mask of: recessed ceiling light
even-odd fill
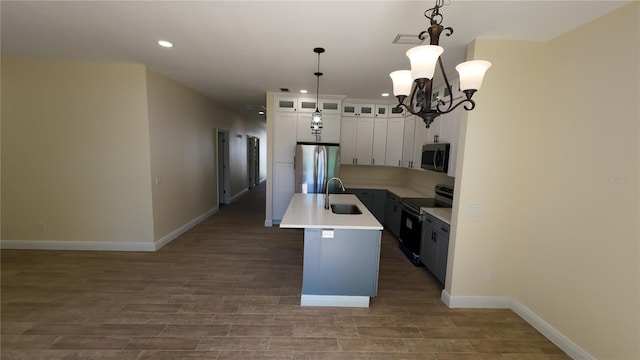
[[[303,89],[304,90],[300,90],[300,93],[304,94],[308,93],[308,91]]]
[[[383,97],[387,97],[391,94],[387,93],[382,93],[381,96]]]
[[[163,40],[158,41],[158,43],[160,46],[168,48],[172,48],[173,46],[173,44],[171,42]]]

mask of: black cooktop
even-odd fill
[[[431,207],[429,208],[440,207],[449,208],[452,206],[434,198],[403,198],[403,201],[407,202],[414,206],[418,208],[423,207]]]

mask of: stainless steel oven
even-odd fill
[[[439,184],[435,187],[435,198],[403,198],[401,218],[400,237],[399,235],[400,248],[414,265],[420,266],[420,248],[422,232],[422,223],[424,220],[420,210],[423,207],[439,207],[452,208],[453,188],[447,185]]]

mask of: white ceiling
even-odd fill
[[[391,92],[390,71],[410,67],[404,52],[413,46],[391,44],[397,34],[418,34],[429,26],[423,14],[436,1],[212,1],[4,1],[0,3],[2,56],[85,61],[142,63],[218,101],[253,116],[258,116],[245,105],[265,105],[265,93],[285,87],[296,93],[303,88],[315,94],[317,59],[313,47],[327,48],[320,60],[321,73],[320,93],[340,95],[362,99],[381,99],[381,92]],[[440,10],[444,17],[443,25],[454,27],[452,37],[442,37],[440,43],[445,49],[443,60],[448,71],[465,58],[466,45],[476,37],[530,40],[549,40],[632,1],[472,1],[452,0]],[[155,42],[161,39],[170,40],[175,46],[171,49],[160,48]]]

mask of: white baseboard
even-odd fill
[[[196,225],[217,212],[220,208],[216,207],[211,209],[163,237],[154,243],[136,242],[105,242],[83,241],[34,240],[0,240],[0,249],[40,250],[61,250],[84,251],[118,251],[141,252],[154,252],[164,246]]]
[[[572,341],[538,315],[528,308],[514,299],[509,297],[486,297],[464,296],[450,296],[446,290],[442,290],[441,299],[449,308],[485,308],[508,309],[513,311],[573,359],[588,360],[592,360],[596,358],[590,354]]]
[[[155,243],[154,251],[161,248],[175,239],[195,226],[206,219],[219,211],[219,207],[216,206],[188,222],[175,230],[164,236]]]
[[[248,192],[248,190],[250,189],[246,188],[236,194],[230,198],[229,203],[233,203],[236,200],[243,195]]]
[[[528,308],[515,300],[512,300],[511,310],[513,311],[547,338],[566,353],[573,359],[588,360],[593,360],[596,358],[590,354],[572,341]]]
[[[65,241],[43,240],[2,240],[0,243],[0,248],[5,249],[38,250],[65,250],[88,251],[129,251],[152,252],[156,251],[155,243],[133,242],[104,242],[82,241]]]
[[[444,289],[441,295],[441,299],[449,308],[481,308],[504,309],[510,309],[511,305],[512,299],[507,297],[491,297],[469,296],[459,296],[451,297]]]
[[[301,294],[301,306],[318,306],[341,307],[369,307],[369,303],[370,299],[368,296],[350,296],[328,295],[315,295]]]

